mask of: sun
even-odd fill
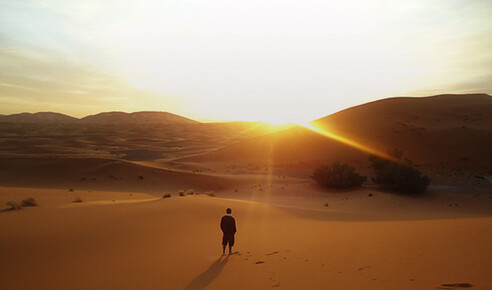
[[[315,119],[309,112],[305,114],[299,114],[299,112],[296,114],[291,114],[281,111],[276,112],[272,111],[273,112],[268,112],[264,114],[260,114],[260,112],[254,116],[249,117],[247,116],[243,116],[250,121],[258,121],[268,123],[274,126],[287,126],[298,125],[305,126],[309,125],[311,121]]]

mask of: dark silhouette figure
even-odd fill
[[[222,246],[223,244],[223,255],[225,255],[225,250],[228,243],[229,247],[229,255],[233,254],[235,253],[231,250],[234,245],[235,240],[234,236],[236,232],[236,227],[235,220],[232,216],[231,214],[232,210],[229,208],[227,208],[226,213],[226,215],[221,218],[221,222],[220,226],[223,233]]]

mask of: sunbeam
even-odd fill
[[[380,157],[394,161],[398,161],[394,157],[375,149],[355,141],[336,134],[323,129],[316,126],[311,123],[304,124],[298,124],[312,131],[322,135],[355,148],[370,154],[376,155]]]

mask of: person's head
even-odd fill
[[[227,208],[226,211],[227,214],[231,214],[232,211],[231,208]]]

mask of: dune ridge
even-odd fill
[[[398,148],[404,151],[415,162],[450,168],[466,167],[483,170],[491,160],[487,148],[492,143],[492,97],[485,94],[471,94],[469,95],[442,95],[419,98],[389,98],[354,107],[317,120],[312,122],[315,126],[355,141],[385,150]]]
[[[106,112],[88,116],[80,119],[80,123],[99,124],[114,124],[137,123],[149,123],[162,124],[191,123],[198,123],[198,122],[181,116],[170,113],[164,112],[151,112],[148,111],[144,112],[136,112],[132,113],[118,112]]]
[[[475,154],[468,163],[469,167],[484,168],[490,159],[487,153],[488,146],[492,140],[492,97],[484,93],[474,95],[445,95],[417,98],[390,98],[357,106],[311,122],[317,127],[361,144],[376,148],[383,152],[396,148],[403,150],[409,157],[420,163],[437,163],[449,160],[455,161],[456,157],[449,155],[454,154],[463,158],[471,154]],[[315,157],[322,158],[331,155],[339,156],[340,161],[348,159],[336,151],[331,154],[332,147],[347,147],[346,150],[353,150],[346,156],[352,156],[357,150],[336,140],[328,140],[300,127],[296,127],[230,146],[195,158],[195,160],[226,161],[245,159],[245,154],[250,159],[264,159],[265,152],[279,151],[276,160],[300,161]],[[283,148],[297,145],[291,143],[304,143],[296,149],[297,154]],[[257,154],[246,152],[245,147],[251,147]],[[469,147],[469,143],[473,144],[473,150]],[[479,155],[487,158],[478,158]]]
[[[64,114],[51,112],[40,112],[36,113],[22,113],[6,115],[0,115],[0,122],[25,123],[40,123],[44,124],[49,123],[70,123],[68,124],[74,123],[78,121],[78,119]]]
[[[98,114],[86,116],[80,119],[59,113],[52,112],[22,113],[6,115],[0,115],[0,122],[25,123],[38,123],[49,124],[51,123],[66,124],[80,123],[85,124],[139,124],[161,124],[198,123],[200,122],[174,114],[166,112],[147,111],[129,113],[123,112],[103,112]]]

